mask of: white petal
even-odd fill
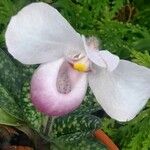
[[[89,75],[89,82],[90,86],[96,97],[98,101],[106,112],[109,115],[113,118],[119,121],[128,121],[135,117],[144,106],[149,98],[150,98],[150,69],[147,68],[130,62],[129,61],[121,60],[118,66],[113,72],[109,72],[105,69],[101,69],[95,65],[96,69],[96,73],[94,75],[94,73]]]
[[[112,70],[116,69],[117,65],[118,67],[119,61],[120,61],[118,56],[110,53],[110,52],[106,50],[103,50],[99,51],[99,56],[102,58],[106,65],[107,70],[110,71],[114,71]]]
[[[106,50],[100,50],[100,51],[94,48],[97,48],[93,46],[94,44],[94,42],[92,46],[92,42],[89,46],[88,43],[86,41],[85,37],[83,36],[82,35],[82,40],[83,40],[86,53],[89,59],[94,63],[99,66],[103,68],[107,68],[108,71],[112,71],[118,66],[119,62],[119,57],[113,54]]]
[[[39,2],[41,3],[33,3],[23,8],[16,16],[12,17],[12,18],[8,26],[6,33],[6,42],[8,49],[9,53],[10,53],[17,59],[21,62],[27,64],[33,64],[42,63],[44,62],[56,60],[58,58],[62,57],[63,54],[65,50],[70,50],[74,49],[77,50],[81,48],[82,50],[82,41],[80,36],[63,17],[58,11],[49,5],[45,3]]]

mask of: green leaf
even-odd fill
[[[132,56],[132,61],[140,65],[142,65],[146,67],[150,68],[150,55],[148,51],[143,52],[145,53],[134,51],[132,51],[131,58]]]
[[[11,116],[2,109],[0,107],[0,124],[8,125],[15,126],[19,126],[21,124],[20,120],[18,120],[15,118]]]
[[[41,125],[39,121],[40,115],[35,109],[30,101],[29,92],[30,94],[29,88],[29,84],[31,76],[34,70],[34,67],[26,67],[17,62],[13,59],[9,55],[5,50],[0,49],[0,70],[1,74],[0,79],[0,107],[8,113],[14,117],[21,120],[29,122],[33,127],[33,128],[38,130],[40,125]]]
[[[150,37],[148,38],[139,40],[134,43],[135,47],[136,48],[141,50],[146,49],[150,51]]]
[[[15,62],[5,50],[1,49],[0,50],[0,71],[1,73],[0,78],[0,82],[3,87],[8,91],[10,95],[12,95],[17,102],[17,98],[18,100],[20,95],[22,84],[22,78],[21,74],[22,72],[21,68],[18,67],[15,63]]]
[[[95,139],[95,138],[90,135],[92,134],[88,134],[85,132],[78,132],[76,133],[70,134],[59,137],[55,143],[55,144],[59,146],[61,145],[62,149],[59,150],[107,150],[105,146],[100,142]]]
[[[4,87],[0,84],[0,108],[1,108],[9,114],[16,118],[20,120],[22,120],[22,113],[19,107],[15,101],[12,97],[10,94],[9,96],[9,94]]]
[[[99,24],[99,36],[102,40],[104,50],[105,49],[107,49],[118,55],[122,58],[125,59],[129,59],[131,51],[131,50],[135,48],[135,46],[133,43],[137,41],[142,39],[146,39],[149,35],[148,30],[139,26],[140,25],[134,25],[130,23],[122,24],[124,23],[112,20],[110,21],[106,20],[102,20],[104,21]]]
[[[125,0],[113,0],[110,5],[111,5],[110,14],[111,18],[113,19],[115,15],[119,10],[120,9],[123,7],[124,1]]]
[[[21,73],[21,69],[19,70],[15,63],[14,63],[12,58],[5,52],[5,50],[0,49],[0,70],[1,74],[0,77],[0,108],[1,108],[9,114],[18,119],[22,120],[22,113],[17,102],[20,100],[21,91],[22,83]]]
[[[93,130],[96,129],[100,128],[101,124],[101,119],[95,116],[91,115],[67,115],[69,116],[57,118],[54,123],[52,133],[54,137],[58,137],[62,135],[66,135],[66,134],[86,131],[88,132]]]
[[[42,123],[42,117],[41,113],[37,111],[31,102],[30,95],[30,83],[26,82],[23,87],[22,89],[21,100],[19,104],[20,104],[21,109],[23,113],[23,116],[25,120],[28,124],[32,128],[37,131],[40,132],[40,130]]]

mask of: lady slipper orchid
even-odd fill
[[[99,45],[97,39],[93,37],[89,38],[86,38],[77,33],[71,26],[61,15],[57,10],[47,4],[41,2],[39,3],[33,3],[23,8],[16,16],[12,17],[6,32],[6,43],[10,54],[16,59],[25,64],[41,64],[37,69],[33,75],[31,83],[31,98],[33,103],[38,110],[50,116],[60,116],[69,113],[78,107],[81,103],[85,95],[88,83],[97,100],[109,116],[119,121],[126,121],[130,120],[136,116],[146,103],[150,96],[150,69],[125,60],[119,60],[119,57],[106,50],[98,50]]]

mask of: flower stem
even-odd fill
[[[50,135],[50,134],[52,130],[55,118],[56,117],[48,117],[47,123],[45,128],[44,135],[46,136]]]

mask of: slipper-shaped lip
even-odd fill
[[[36,70],[32,78],[31,85],[31,96],[32,102],[36,107],[38,110],[48,115],[53,116],[59,116],[64,115],[76,109],[81,103],[85,95],[87,87],[87,74],[85,73],[81,73],[69,67],[68,70],[70,81],[72,85],[72,88],[70,92],[66,94],[63,94],[58,91],[57,86],[56,84],[59,71],[64,61],[64,59],[62,58],[58,60],[57,61],[43,64]]]

